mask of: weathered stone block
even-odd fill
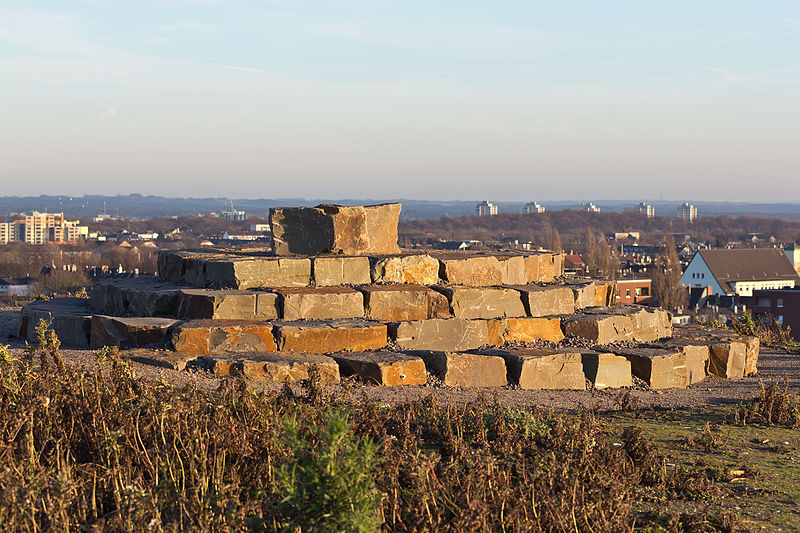
[[[170,341],[175,351],[199,356],[215,354],[250,353],[275,351],[276,347],[270,323],[241,320],[194,320],[182,324],[175,328]]]
[[[527,315],[533,317],[540,317],[565,314],[572,314],[575,310],[575,304],[573,292],[570,288],[562,286],[521,285],[512,287],[519,292]]]
[[[177,316],[181,318],[190,319],[251,319],[269,320],[279,318],[278,295],[273,293],[250,291],[198,289],[184,289],[179,292]]]
[[[741,339],[746,345],[746,353],[744,375],[748,376],[757,374],[757,366],[760,348],[760,341],[758,337],[752,336],[742,336]]]
[[[556,317],[545,318],[541,317],[521,317],[517,318],[511,318],[491,319],[487,321],[489,332],[489,344],[501,346],[508,342],[535,342],[541,340],[555,342],[560,342],[564,337],[561,327],[561,320]]]
[[[91,330],[90,339],[92,348],[99,348],[107,346],[114,346],[122,349],[149,346],[163,346],[169,338],[174,327],[182,321],[165,318],[137,317],[113,317],[101,315],[93,315],[91,319]]]
[[[449,319],[437,319],[391,323],[389,327],[389,336],[401,349],[420,350],[459,351],[474,349],[489,344],[488,327],[486,321],[451,318]]]
[[[279,350],[313,353],[333,353],[341,351],[363,351],[378,350],[387,346],[387,325],[364,320],[339,320],[333,321],[301,322],[297,323],[281,322],[275,324],[275,334]]]
[[[91,307],[94,312],[113,316],[148,316],[165,317],[174,316],[176,312],[178,296],[180,288],[173,284],[164,282],[155,277],[147,276],[101,282],[90,290],[90,297]]]
[[[265,258],[213,259],[206,261],[205,268],[205,283],[198,286],[210,288],[226,288],[241,289],[264,288],[293,287],[308,287],[311,283],[311,260],[307,258]]]
[[[560,352],[551,350],[528,348],[510,348],[501,350],[497,349],[483,350],[477,353],[501,357],[505,362],[508,372],[509,381],[519,384],[520,388],[528,390],[547,389],[562,389],[585,390],[585,378],[582,365],[581,354],[576,352]]]
[[[584,374],[589,381],[591,381],[596,389],[627,387],[632,386],[632,380],[631,363],[627,358],[610,353],[587,351],[581,354]]]
[[[573,291],[575,303],[575,308],[580,309],[596,306],[612,306],[615,301],[615,282],[599,280],[579,279],[575,279],[567,281],[567,286]]]
[[[472,256],[460,254],[443,254],[439,257],[440,265],[440,277],[449,284],[479,287],[498,285],[502,284],[504,268],[495,256]]]
[[[276,293],[280,295],[283,318],[288,321],[299,320],[318,320],[352,318],[360,318],[364,316],[364,297],[362,293],[349,287],[318,287],[316,288],[293,288],[275,289]]]
[[[432,285],[439,283],[439,261],[428,255],[407,255],[405,256],[381,257],[372,258],[371,274],[372,282],[380,284],[409,284]]]
[[[324,355],[299,353],[265,353],[249,355],[234,362],[229,369],[230,375],[241,375],[252,381],[276,383],[291,383],[308,379],[314,374],[323,383],[336,383],[340,381],[339,367],[333,359]]]
[[[653,389],[676,388],[683,388],[689,384],[686,360],[686,353],[681,349],[637,348],[620,348],[614,347],[611,351],[628,359],[631,363],[631,370],[633,374],[643,380]]]
[[[565,334],[578,336],[599,344],[606,344],[633,339],[633,327],[630,318],[626,316],[604,315],[574,315],[562,320],[562,327]]]
[[[357,287],[364,295],[365,314],[370,319],[390,322],[394,322],[435,318],[447,318],[451,316],[450,307],[446,297],[438,292],[420,285],[410,284],[403,285],[370,285]]]
[[[517,317],[526,315],[519,291],[507,288],[470,287],[448,286],[436,286],[435,289],[447,297],[453,317],[472,319],[481,318]]]
[[[185,370],[188,362],[194,360],[197,356],[186,354],[182,354],[171,352],[136,349],[125,352],[125,357],[130,360],[139,363],[179,371]]]
[[[315,207],[283,208],[271,208],[269,214],[272,231],[272,246],[274,254],[281,256],[296,254],[312,254],[327,253],[353,255],[398,253],[397,232],[401,203],[367,206],[343,206],[331,204],[322,204]]]
[[[576,315],[566,318],[562,322],[565,334],[570,334],[586,338],[600,344],[632,340],[640,342],[651,342],[671,335],[671,319],[669,314],[663,310],[636,306],[620,306],[610,307],[587,307],[582,315]]]
[[[51,321],[51,326],[64,347],[88,348],[90,344],[91,314],[89,300],[80,298],[55,298],[48,301],[35,301],[23,307],[20,314],[19,336],[31,343],[37,342],[35,329],[41,320]]]
[[[159,252],[157,261],[158,273],[160,280],[176,283],[184,283],[184,274],[186,270],[186,260],[192,258],[208,255],[207,251],[195,250],[165,250]]]
[[[317,257],[313,258],[313,274],[314,282],[317,287],[329,286],[352,285],[369,284],[371,280],[370,273],[370,265],[369,258],[364,256],[356,257],[337,257]]]
[[[210,356],[203,356],[196,358],[200,365],[212,374],[221,377],[230,376],[232,367],[236,363],[238,359],[231,355],[212,355]]]
[[[729,379],[741,379],[744,375],[747,353],[747,346],[745,342],[737,341],[730,341],[716,344],[710,346],[709,373],[721,377]]]
[[[688,325],[673,328],[673,335],[675,339],[687,343],[708,345],[733,341],[743,342],[746,346],[745,364],[744,375],[752,375],[757,373],[757,364],[759,352],[759,341],[758,337],[738,335],[730,330],[718,328],[711,328],[702,326]]]
[[[332,356],[339,365],[341,376],[358,375],[364,382],[387,386],[408,385],[424,385],[428,379],[425,364],[421,358],[394,352],[373,352],[369,353],[346,353]]]
[[[528,272],[526,266],[526,258],[521,255],[498,255],[497,258],[500,263],[502,270],[502,285],[524,285],[528,283]]]
[[[429,371],[443,381],[444,385],[460,387],[494,387],[505,386],[507,383],[506,366],[502,357],[487,355],[480,355],[447,351],[416,351],[411,354],[421,357]]]

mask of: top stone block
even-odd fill
[[[272,244],[274,255],[284,256],[297,254],[310,255],[326,253],[352,255],[399,253],[398,240],[398,226],[401,203],[366,206],[343,206],[331,204],[321,204],[315,207],[281,208],[271,208],[269,214],[272,231]]]

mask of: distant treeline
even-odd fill
[[[549,227],[558,231],[565,248],[582,243],[587,227],[596,233],[640,232],[640,244],[657,244],[662,235],[673,233],[690,235],[693,241],[709,243],[713,246],[722,246],[731,241],[749,241],[755,233],[764,245],[772,235],[777,242],[792,243],[800,239],[800,222],[780,219],[748,216],[734,217],[722,215],[718,216],[701,216],[692,223],[675,218],[658,216],[649,219],[644,215],[636,211],[600,213],[572,210],[564,210],[537,214],[516,214],[502,213],[498,215],[482,217],[474,216],[449,217],[401,222],[400,229],[401,241],[420,241],[426,239],[501,241],[518,240],[542,245],[546,240],[545,233]]]

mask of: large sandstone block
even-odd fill
[[[91,318],[90,304],[88,299],[71,298],[55,298],[48,301],[35,301],[23,307],[20,314],[19,337],[25,339],[31,344],[37,341],[35,329],[41,320],[50,321],[51,326],[64,347],[88,348],[90,344]]]
[[[693,340],[682,338],[675,338],[652,345],[663,349],[683,350],[686,356],[687,380],[689,385],[702,381],[707,377],[709,364],[711,345],[714,341],[710,338],[705,339]]]
[[[500,263],[502,270],[502,285],[526,285],[528,283],[528,271],[526,267],[526,258],[521,255],[498,255],[497,258]]]
[[[675,327],[673,331],[674,337],[683,341],[695,343],[703,343],[709,345],[716,343],[721,343],[735,341],[746,343],[746,350],[744,368],[744,376],[753,375],[757,373],[757,366],[760,344],[758,337],[740,335],[730,330],[718,328],[712,328],[695,325],[682,326]]]
[[[369,353],[348,353],[338,354],[333,357],[339,365],[341,375],[346,376],[355,375],[365,382],[386,386],[409,385],[424,385],[427,380],[427,374],[424,362],[421,358],[405,354],[392,352],[373,352]]]
[[[498,349],[482,350],[476,353],[502,357],[506,364],[509,380],[513,383],[519,384],[520,388],[528,390],[547,389],[562,389],[585,390],[585,378],[580,353],[530,348],[508,348],[503,350]]]
[[[288,321],[301,320],[317,320],[355,318],[360,318],[364,316],[364,297],[362,293],[349,287],[318,287],[316,288],[293,288],[275,289],[276,293],[280,296],[283,319]]]
[[[275,351],[276,347],[270,323],[241,320],[194,320],[178,325],[171,336],[171,343],[175,351],[180,353],[193,354],[199,356],[215,354],[248,353]]]
[[[392,322],[438,318],[448,318],[452,316],[447,298],[442,294],[424,286],[412,284],[403,285],[370,285],[357,287],[364,295],[365,314],[368,318],[381,321]]]
[[[387,326],[376,322],[361,320],[340,320],[336,321],[282,322],[275,323],[275,335],[279,350],[313,353],[333,353],[341,351],[366,351],[383,349],[387,344]]]
[[[229,369],[230,375],[237,376],[242,376],[252,381],[276,383],[293,383],[298,381],[310,379],[313,374],[324,383],[338,383],[340,379],[339,368],[337,364],[332,358],[317,354],[291,353],[265,353],[246,356],[234,362]]]
[[[165,317],[174,316],[177,308],[177,301],[180,288],[173,284],[162,281],[158,278],[151,276],[142,276],[137,278],[127,279],[121,279],[101,282],[89,291],[92,310],[97,313],[115,316],[154,316]]]
[[[565,334],[584,338],[599,344],[607,344],[616,342],[633,340],[633,325],[629,317],[613,315],[574,315],[564,319],[561,324]]]
[[[676,388],[686,387],[689,383],[686,361],[686,353],[681,349],[641,348],[614,348],[610,351],[627,358],[631,363],[631,372],[637,377],[643,380],[653,389]]]
[[[739,379],[744,377],[747,353],[747,345],[741,341],[728,341],[720,343],[714,344],[710,347],[709,373],[721,377],[729,379]]]
[[[483,318],[516,317],[526,315],[519,291],[507,288],[472,287],[450,286],[436,286],[435,289],[447,297],[453,317],[471,319]]]
[[[650,342],[663,338],[671,336],[671,315],[663,310],[636,306],[626,306],[620,305],[612,307],[588,307],[584,309],[583,314],[572,316],[563,320],[564,333],[579,336],[600,344],[633,340],[640,342]]]
[[[425,285],[433,285],[439,283],[439,261],[428,255],[407,255],[405,256],[381,257],[372,258],[371,274],[372,282],[380,284],[402,284],[407,283]]]
[[[627,358],[610,353],[597,352],[593,351],[586,351],[581,353],[584,374],[589,381],[591,381],[596,389],[628,387],[632,386],[632,378],[631,363]]]
[[[554,286],[524,285],[512,287],[519,292],[527,315],[533,317],[540,317],[567,314],[572,314],[575,310],[575,304],[573,292],[570,288],[562,286]]]
[[[205,256],[209,253],[199,250],[164,250],[159,252],[157,260],[158,275],[161,280],[174,283],[180,283],[184,282],[184,275],[186,268],[186,260],[192,258]]]
[[[370,263],[369,258],[365,256],[355,257],[331,257],[324,256],[313,258],[313,276],[314,282],[317,287],[329,286],[352,285],[369,284],[371,280],[370,271]]]
[[[159,351],[144,349],[135,349],[124,352],[124,357],[132,361],[142,364],[179,371],[185,370],[188,363],[196,359],[196,356],[188,354],[183,354],[167,351]]]
[[[114,346],[122,349],[151,346],[163,346],[170,337],[174,327],[182,321],[165,318],[137,317],[113,317],[101,315],[92,315],[91,324],[90,344],[92,348],[101,348],[107,346]]]
[[[389,336],[401,349],[416,350],[461,351],[478,348],[489,343],[488,327],[486,321],[452,318],[448,319],[436,319],[402,322],[389,324]]]
[[[580,309],[596,306],[610,306],[614,305],[616,298],[616,284],[614,281],[602,280],[574,279],[567,282],[567,286],[573,291],[575,303],[575,308]]]
[[[282,256],[296,254],[312,254],[329,253],[351,255],[399,253],[397,232],[401,203],[367,206],[343,206],[331,204],[322,204],[315,207],[283,208],[271,208],[269,214],[272,231],[272,247],[275,255]]]
[[[460,387],[497,387],[507,385],[507,373],[505,361],[500,356],[482,355],[444,351],[428,351],[424,350],[412,352],[412,354],[421,357],[429,371],[440,379],[445,385]]]
[[[234,319],[267,320],[279,318],[279,295],[268,292],[231,290],[195,289],[181,289],[178,294],[177,317],[187,319]]]
[[[554,342],[560,342],[564,337],[561,327],[561,320],[556,317],[547,318],[543,317],[523,317],[515,318],[491,319],[487,321],[489,333],[489,344],[501,346],[508,342],[523,342],[530,343],[542,340]]]
[[[241,289],[264,288],[293,287],[308,287],[311,283],[311,260],[307,258],[278,258],[263,257],[259,258],[236,258],[210,259],[205,262],[205,274],[204,283],[194,283],[198,286],[209,288],[226,288]]]
[[[443,254],[439,257],[440,265],[440,277],[449,284],[482,287],[503,284],[504,267],[495,256],[473,256],[461,254]]]

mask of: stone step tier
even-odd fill
[[[478,287],[448,284],[430,285],[410,284],[367,284],[363,285],[258,289],[201,289],[162,281],[152,276],[101,283],[90,291],[91,307],[94,313],[116,316],[168,317],[184,319],[313,320],[352,318],[365,318],[387,322],[441,318],[466,318],[539,317],[570,314],[587,307],[612,305],[615,294],[615,283],[592,280],[575,280],[559,285],[501,285]]]
[[[450,284],[470,286],[521,285],[536,283],[550,283],[564,275],[564,254],[545,252],[487,254],[458,252],[404,253],[397,254],[348,256],[330,255],[296,256],[276,256],[252,250],[182,250],[160,252],[158,258],[158,272],[162,281],[202,288],[253,289],[259,288],[297,287],[409,283],[425,285]]]
[[[356,374],[366,381],[386,385],[425,383],[426,371],[452,386],[501,386],[510,383],[529,389],[584,389],[587,378],[596,388],[630,386],[633,375],[645,381],[652,388],[684,387],[712,375],[733,379],[754,373],[758,355],[758,339],[738,336],[724,330],[703,330],[695,328],[672,328],[668,312],[636,306],[588,307],[576,313],[542,317],[464,318],[457,317],[385,322],[360,319],[272,321],[221,319],[182,320],[178,318],[114,316],[93,313],[89,299],[61,298],[26,305],[21,314],[20,335],[35,342],[35,328],[40,319],[52,320],[52,326],[65,345],[81,348],[113,346],[131,350],[128,356],[141,361],[182,370],[188,365],[206,369],[219,375],[241,375],[253,380],[289,382],[308,378],[311,371],[326,381],[338,381],[341,375]],[[585,339],[591,348],[558,345],[567,335]],[[555,343],[549,348],[515,347],[514,344],[547,341]],[[170,351],[155,351],[151,348],[166,348]]]

